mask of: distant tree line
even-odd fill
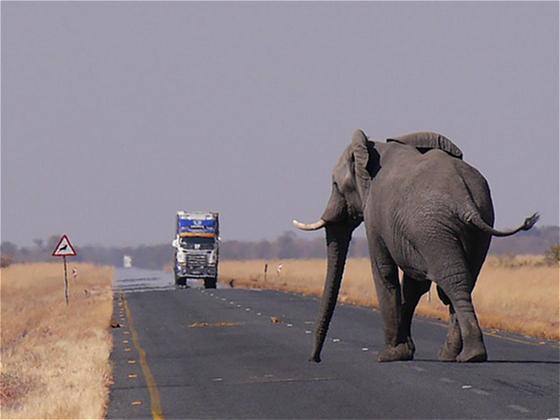
[[[262,240],[257,242],[251,241],[239,241],[233,240],[224,242],[221,251],[221,258],[229,260],[268,259],[301,259],[324,258],[326,255],[326,244],[324,238],[304,239],[291,232],[286,232],[273,241]],[[365,238],[358,237],[353,239],[349,251],[349,256],[354,257],[363,257],[368,255],[367,242]]]
[[[291,232],[286,232],[274,240],[247,241],[227,240],[222,243],[219,257],[224,260],[273,259],[298,259],[324,258],[326,254],[325,238],[304,239]],[[79,255],[71,260],[75,262],[89,262],[117,266],[121,266],[124,254],[132,257],[134,266],[149,269],[159,269],[172,263],[173,255],[173,249],[169,244],[153,245],[142,245],[134,247],[110,247],[94,245],[79,246],[75,244]],[[522,232],[514,236],[505,238],[493,238],[490,253],[498,255],[517,254],[543,254],[560,243],[560,229],[557,225],[549,227],[535,228],[527,232]],[[53,235],[46,240],[35,239],[31,247],[20,247],[10,242],[1,242],[2,266],[6,265],[12,262],[26,262],[53,261],[51,254],[61,235]],[[367,239],[356,236],[352,241],[349,252],[350,257],[368,257]]]

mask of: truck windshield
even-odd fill
[[[185,249],[190,249],[211,250],[214,248],[215,238],[191,237],[185,238],[180,238],[180,246]]]

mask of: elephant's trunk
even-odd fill
[[[326,230],[327,252],[328,264],[322,300],[320,317],[317,326],[315,340],[315,347],[312,355],[309,361],[321,362],[320,355],[326,336],[330,321],[334,311],[340,287],[352,231],[352,228],[341,223],[335,224],[326,224]]]

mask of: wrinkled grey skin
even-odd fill
[[[317,327],[314,350],[310,360],[320,363],[320,354],[337,299],[352,231],[363,221],[366,229],[374,280],[381,312],[383,317],[386,348],[378,355],[378,361],[412,360],[415,349],[411,336],[411,320],[420,297],[429,289],[431,282],[435,282],[442,301],[449,306],[450,317],[447,339],[439,353],[441,361],[480,362],[488,358],[480,329],[471,300],[471,293],[487,253],[492,236],[507,236],[532,227],[538,218],[537,214],[526,219],[524,224],[514,230],[502,232],[493,229],[494,213],[489,188],[485,179],[478,171],[462,160],[462,152],[451,141],[436,133],[416,133],[383,143],[369,141],[361,130],[357,130],[333,171],[332,193],[321,219],[325,221],[328,265],[319,321]],[[397,266],[404,272],[402,287],[399,283]]]

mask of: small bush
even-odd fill
[[[510,268],[514,268],[516,265],[516,259],[515,255],[507,254],[503,255],[500,255],[496,256],[497,264],[499,267]]]
[[[12,256],[6,255],[1,255],[0,260],[0,266],[1,268],[5,268],[12,264],[14,262],[14,258]]]
[[[545,261],[547,265],[558,265],[560,261],[560,244],[558,244],[550,247],[545,253]]]

